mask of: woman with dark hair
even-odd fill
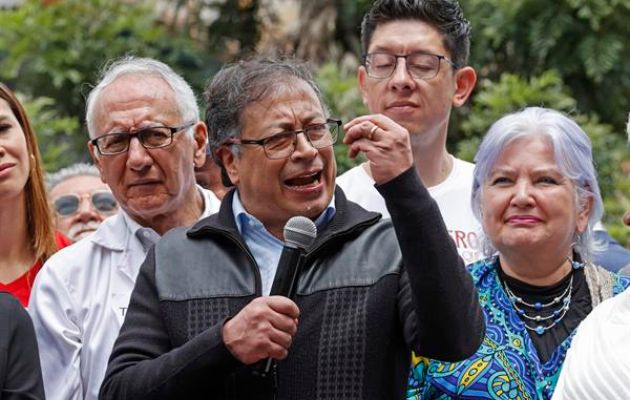
[[[36,400],[45,399],[37,343],[32,323],[27,312],[14,297],[6,293],[0,292],[0,400]]]
[[[24,110],[18,99],[6,86],[0,83],[0,291],[6,291],[18,298],[23,306],[27,307],[34,278],[45,260],[59,248],[67,246],[70,242],[60,234],[55,234],[53,221],[43,179],[42,164],[35,133],[32,129]]]
[[[484,249],[487,258],[467,266],[475,282],[486,321],[486,333],[482,344],[474,355],[463,361],[455,363],[416,358],[408,395],[410,399],[480,398],[499,399],[550,399],[553,392],[568,349],[577,327],[598,303],[623,291],[630,283],[630,279],[621,277],[593,264],[593,253],[600,249],[593,239],[593,226],[602,217],[603,207],[592,158],[591,144],[587,135],[572,119],[556,111],[535,106],[503,117],[493,124],[484,138],[476,155],[471,205],[484,230],[486,243]]]

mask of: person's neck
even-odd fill
[[[15,280],[30,268],[35,261],[35,251],[32,246],[28,233],[26,210],[23,191],[22,194],[12,199],[3,199],[3,204],[0,210],[0,282],[5,283],[9,283]]]
[[[411,135],[411,143],[415,168],[426,187],[429,188],[440,184],[447,179],[453,168],[453,157],[447,152],[445,144],[445,139],[429,142],[424,138],[419,135]]]
[[[192,185],[191,189],[186,192],[183,196],[185,202],[174,210],[165,213],[152,216],[147,220],[135,216],[129,215],[142,226],[151,228],[156,231],[159,235],[163,235],[170,230],[174,228],[193,225],[202,215],[205,206],[203,197],[195,185]]]
[[[553,285],[559,282],[571,272],[572,266],[568,256],[552,257],[541,251],[539,255],[531,251],[521,254],[512,254],[506,257],[503,253],[499,255],[499,259],[503,272],[510,277],[531,285],[543,287]]]

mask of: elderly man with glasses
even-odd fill
[[[335,186],[336,165],[333,148],[341,122],[330,117],[320,92],[304,66],[281,60],[253,59],[225,67],[216,75],[206,91],[206,118],[215,158],[236,189],[226,194],[219,213],[188,228],[173,230],[151,249],[138,277],[125,322],[114,347],[100,399],[403,399],[411,350],[453,361],[473,352],[480,343],[484,323],[472,281],[446,231],[438,209],[412,167],[411,152],[401,149],[395,162],[375,168],[375,177],[392,213],[391,222],[346,200],[343,192]],[[294,265],[300,272],[286,291],[275,292],[276,283],[293,276],[284,274],[283,240],[290,246],[296,235],[314,240],[303,244],[305,253]],[[385,146],[406,140],[404,135],[377,138]]]
[[[166,65],[156,60],[130,57],[113,62],[105,69],[100,81],[91,92],[87,100],[86,122],[90,136],[88,147],[103,182],[109,185],[121,209],[115,216],[104,221],[92,235],[50,258],[36,279],[29,308],[38,337],[46,397],[50,399],[97,399],[111,349],[121,327],[139,268],[149,249],[162,235],[172,228],[190,225],[218,210],[219,202],[213,194],[195,184],[194,168],[204,163],[208,129],[200,119],[195,96],[189,85]],[[73,208],[69,201],[59,206],[63,213]]]
[[[108,186],[102,182],[98,169],[93,165],[82,163],[76,163],[52,173],[46,174],[46,183],[55,212],[56,228],[74,242],[79,240],[95,231],[104,219],[116,213],[118,206],[117,202]]]

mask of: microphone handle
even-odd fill
[[[279,295],[287,297],[290,297],[293,285],[297,275],[301,257],[303,252],[302,250],[296,247],[285,246],[284,246],[282,251],[275,274],[273,283],[269,295]]]
[[[270,295],[281,295],[293,299],[297,288],[297,283],[301,270],[302,265],[304,261],[304,252],[302,249],[285,246],[278,264],[278,268],[276,272]],[[270,357],[264,361],[264,365],[260,368],[258,373],[263,377],[268,376],[272,370],[275,360]]]

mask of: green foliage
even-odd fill
[[[628,158],[624,139],[619,135],[614,134],[614,129],[611,125],[602,123],[597,115],[593,113],[586,114],[578,112],[576,100],[572,98],[567,87],[563,83],[559,74],[555,71],[547,71],[539,76],[528,79],[512,74],[504,73],[496,83],[486,79],[481,81],[479,85],[480,93],[474,98],[470,114],[460,127],[466,139],[459,142],[457,155],[462,158],[472,160],[482,137],[492,123],[505,114],[519,110],[527,106],[543,106],[567,113],[581,126],[591,139],[595,164],[598,172],[598,179],[606,211],[604,221],[612,234],[625,243],[630,237],[630,233],[622,229],[621,218],[626,206],[630,206],[630,200],[626,194],[630,194],[630,179],[621,169],[622,162]]]
[[[68,117],[60,116],[54,107],[55,102],[52,98],[42,97],[30,99],[22,95],[17,94],[24,107],[31,123],[32,127],[38,138],[38,145],[47,171],[55,171],[66,165],[79,161],[85,161],[89,157],[86,149],[81,156],[72,149],[84,148],[88,138],[87,133],[79,136],[72,133],[79,131],[80,123],[77,117]]]
[[[339,118],[345,123],[357,116],[367,113],[367,110],[362,101],[357,82],[355,72],[343,70],[335,63],[328,63],[319,69],[316,77],[318,84],[322,91],[326,102],[334,118]],[[338,143],[335,147],[335,153],[337,162],[338,172],[340,174],[358,164],[362,160],[353,160],[348,157],[348,147],[342,143],[343,135],[339,138]]]
[[[70,0],[58,1],[47,5],[38,0],[26,0],[23,5],[13,10],[0,11],[0,80],[11,82],[13,87],[34,100],[35,104],[46,109],[49,114],[45,118],[31,114],[34,119],[49,118],[48,123],[55,125],[54,118],[60,118],[58,126],[69,130],[62,132],[53,130],[40,133],[53,135],[43,140],[55,145],[46,146],[43,150],[49,168],[81,159],[85,154],[85,133],[80,132],[80,126],[67,121],[84,119],[84,99],[89,89],[89,83],[95,82],[97,73],[107,61],[128,54],[155,57],[168,63],[181,72],[194,71],[199,75],[190,74],[198,86],[207,76],[200,50],[195,48],[187,38],[170,33],[156,22],[151,2],[122,2],[114,0]]]
[[[630,76],[625,65],[630,56],[630,48],[627,44],[627,39],[630,35],[630,0],[561,0],[557,1],[541,0],[461,0],[460,2],[472,24],[474,33],[471,54],[472,65],[476,66],[484,77],[496,79],[505,71],[527,77],[538,76],[551,68],[557,71],[577,102],[580,108],[596,113],[620,130],[630,104]]]

